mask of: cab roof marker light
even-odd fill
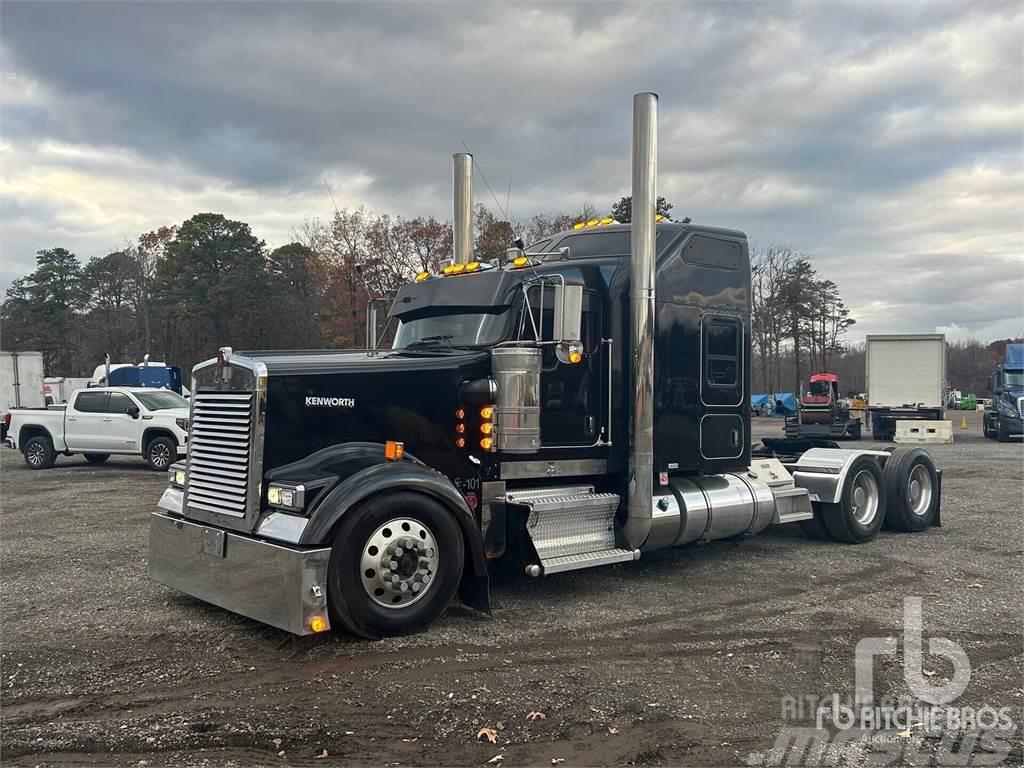
[[[591,219],[586,222],[586,226],[589,227],[596,227],[600,223],[598,219]]]
[[[606,217],[602,219],[601,220],[601,225],[609,225],[615,223],[615,220],[611,217]]]
[[[573,224],[573,228],[574,230],[578,230],[582,229],[586,226],[585,222],[580,221]]]
[[[418,274],[415,279],[418,283],[426,280],[431,276],[429,272],[424,271]]]

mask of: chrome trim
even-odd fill
[[[627,515],[623,533],[627,549],[637,550],[646,542],[652,527],[652,499],[654,495],[654,402],[653,398],[655,291],[655,270],[657,175],[657,95],[653,93],[634,94],[633,109],[632,193],[630,308],[633,351],[631,384],[632,430],[629,459]]]
[[[260,536],[290,543],[298,543],[309,521],[308,518],[283,512],[272,511],[267,513],[260,521],[256,533]]]
[[[308,621],[313,616],[321,616],[329,627],[327,603],[329,548],[301,549],[284,546],[154,512],[150,516],[149,575],[157,582],[228,610],[298,635],[312,634]],[[186,603],[177,608],[183,611],[190,610]]]
[[[294,492],[295,498],[295,503],[289,506],[281,505],[273,505],[268,502],[268,506],[272,508],[287,511],[299,511],[304,509],[305,505],[305,487],[301,484],[292,484],[273,481],[268,484],[268,492],[270,487],[277,487],[286,490],[290,490]]]
[[[503,462],[499,465],[499,475],[503,481],[512,480],[561,477],[580,477],[607,474],[607,459],[572,459],[570,460],[546,460]]]
[[[468,153],[455,153],[453,157],[454,173],[453,183],[454,211],[453,236],[454,263],[467,263],[472,260],[473,250],[472,232],[473,228],[473,197],[472,190],[473,168],[473,155]]]
[[[164,491],[158,503],[158,507],[165,510],[180,515],[182,512],[184,491],[176,487],[167,487]]]

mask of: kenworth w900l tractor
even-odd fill
[[[171,469],[171,483],[152,518],[148,568],[157,581],[206,601],[300,635],[340,628],[367,638],[413,632],[438,619],[455,596],[481,611],[489,611],[489,561],[510,559],[534,577],[640,559],[651,550],[760,532],[770,525],[798,523],[812,536],[858,545],[875,538],[883,524],[910,532],[938,523],[941,477],[926,452],[814,449],[797,456],[752,455],[750,432],[750,271],[747,238],[736,230],[659,221],[656,215],[656,95],[634,97],[633,224],[593,220],[486,264],[471,254],[471,157],[455,156],[455,257],[440,275],[422,274],[399,291],[388,312],[397,329],[390,350],[235,352],[228,348],[193,370],[188,461]]]

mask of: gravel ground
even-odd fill
[[[956,705],[1010,707],[1018,729],[1008,763],[1021,763],[1022,683],[1022,577],[1024,449],[983,439],[975,413],[966,432],[957,428],[955,445],[929,447],[944,472],[942,526],[914,535],[884,532],[871,545],[845,546],[806,539],[795,526],[778,527],[756,536],[645,555],[640,562],[534,580],[506,573],[492,580],[493,617],[456,606],[431,631],[409,638],[367,643],[343,636],[296,638],[167,590],[146,576],[148,517],[166,481],[130,458],[93,466],[78,458],[61,458],[51,471],[31,472],[11,449],[0,450],[0,488],[2,757],[4,765],[484,765],[501,755],[504,765],[738,765],[769,750],[784,725],[784,697],[853,692],[853,648],[862,637],[901,636],[903,596],[923,596],[925,636],[944,636],[963,646],[973,667],[969,686]],[[876,663],[876,692],[907,693],[898,657]],[[755,436],[781,433],[780,420],[755,419]],[[935,681],[951,675],[952,665],[930,656]],[[495,729],[495,744],[476,736],[483,727]]]

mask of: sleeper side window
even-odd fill
[[[705,385],[709,387],[735,388],[739,382],[740,356],[740,327],[737,319],[722,317],[706,318],[704,323]]]

